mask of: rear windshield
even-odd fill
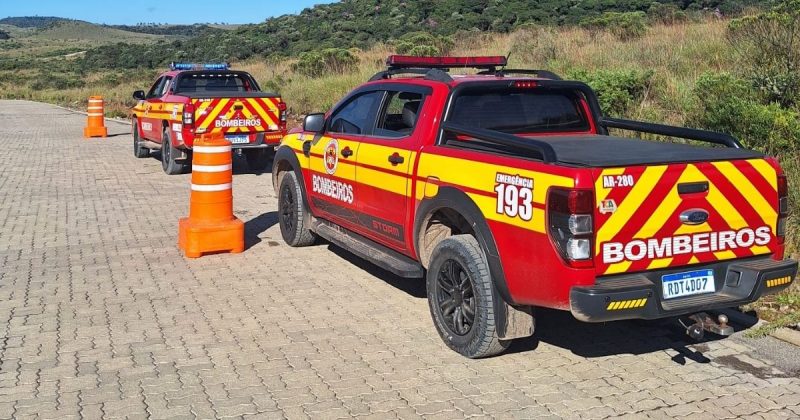
[[[448,116],[448,121],[471,127],[494,130],[512,134],[576,132],[588,131],[590,128],[579,97],[575,92],[569,91],[507,88],[486,90],[478,87],[461,92],[455,99]]]
[[[255,83],[248,75],[240,73],[215,73],[205,72],[203,73],[185,73],[180,75],[177,82],[176,93],[192,93],[215,92],[248,92],[256,90]]]

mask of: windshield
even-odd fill
[[[254,85],[250,77],[239,73],[234,73],[203,72],[199,73],[187,73],[181,74],[178,80],[175,92],[186,93],[225,92],[247,92],[255,90]]]
[[[501,89],[488,89],[483,86],[462,91],[454,100],[447,121],[471,127],[494,130],[512,134],[582,132],[590,129],[580,98],[575,92],[564,90],[521,89],[505,87]]]

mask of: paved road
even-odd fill
[[[0,418],[139,417],[163,418],[260,417],[269,418],[402,417],[456,418],[469,416],[511,418],[552,417],[709,418],[800,417],[800,382],[797,370],[769,361],[758,343],[738,338],[688,345],[679,329],[660,323],[580,324],[565,313],[540,311],[537,336],[515,344],[509,353],[489,360],[469,361],[444,348],[430,322],[422,283],[393,277],[327,245],[295,250],[283,245],[276,222],[276,201],[268,174],[251,173],[236,161],[235,209],[247,225],[247,252],[185,260],[176,248],[177,220],[188,213],[188,176],[165,176],[156,158],[134,159],[126,125],[109,123],[110,139],[81,139],[84,117],[52,106],[28,102],[0,101],[0,414]]]

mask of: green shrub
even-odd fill
[[[293,64],[293,69],[308,76],[317,77],[327,74],[342,74],[354,68],[358,63],[358,59],[350,50],[339,48],[329,48],[318,51],[314,51],[299,54],[297,63]]]
[[[764,104],[748,82],[727,73],[705,73],[698,80],[694,90],[698,103],[697,108],[690,113],[689,123],[700,128],[729,133],[739,138],[746,147],[756,149],[771,155],[780,155],[789,156],[796,155],[800,149],[800,113],[783,108],[776,103]]]
[[[583,70],[576,70],[567,74],[569,78],[586,82],[596,91],[601,108],[606,115],[615,116],[625,116],[630,114],[631,108],[642,100],[651,86],[654,73],[653,71],[621,70],[614,71],[610,70],[599,70],[591,73]]]
[[[558,35],[555,29],[551,27],[527,26],[515,33],[512,41],[511,52],[511,56],[520,61],[526,63],[534,63],[540,66],[546,65],[549,61],[557,59],[561,55],[561,51],[557,41]]]
[[[580,22],[580,26],[585,28],[593,32],[604,31],[609,31],[616,37],[621,40],[629,40],[642,37],[647,31],[646,13],[639,11],[635,12],[606,12],[599,16],[585,19]]]
[[[787,108],[800,103],[800,0],[783,0],[775,7],[769,11],[733,20],[729,23],[728,36],[732,46],[739,52],[747,66],[747,73],[766,100],[779,103]]]
[[[647,15],[651,21],[667,25],[672,25],[688,21],[688,15],[676,5],[671,3],[654,3],[648,8]]]
[[[447,55],[453,47],[453,41],[450,37],[434,35],[424,32],[413,32],[404,35],[394,42],[396,54],[419,56],[428,56]]]
[[[50,72],[40,72],[37,77],[30,86],[34,90],[43,90],[50,89],[61,90],[75,88],[79,88],[85,86],[84,80],[73,74],[58,74]]]

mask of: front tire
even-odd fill
[[[162,156],[162,168],[166,174],[171,175],[182,174],[186,169],[188,165],[178,162],[175,157],[179,152],[172,144],[168,128],[164,128],[162,139],[162,146],[161,150]]]
[[[288,171],[279,175],[278,205],[279,209],[279,223],[282,236],[285,242],[292,247],[298,247],[307,246],[313,244],[315,240],[314,236],[307,225],[308,216],[300,185],[294,172]]]
[[[139,125],[138,121],[134,120],[133,123],[133,142],[134,156],[137,158],[145,158],[149,157],[151,150],[141,145],[141,138],[139,132]]]
[[[496,294],[485,256],[476,239],[470,235],[455,235],[441,241],[435,248],[432,254],[426,277],[428,302],[434,324],[440,336],[447,346],[467,358],[480,358],[499,354],[508,348],[511,340],[500,340],[496,328],[495,301],[502,298]]]

